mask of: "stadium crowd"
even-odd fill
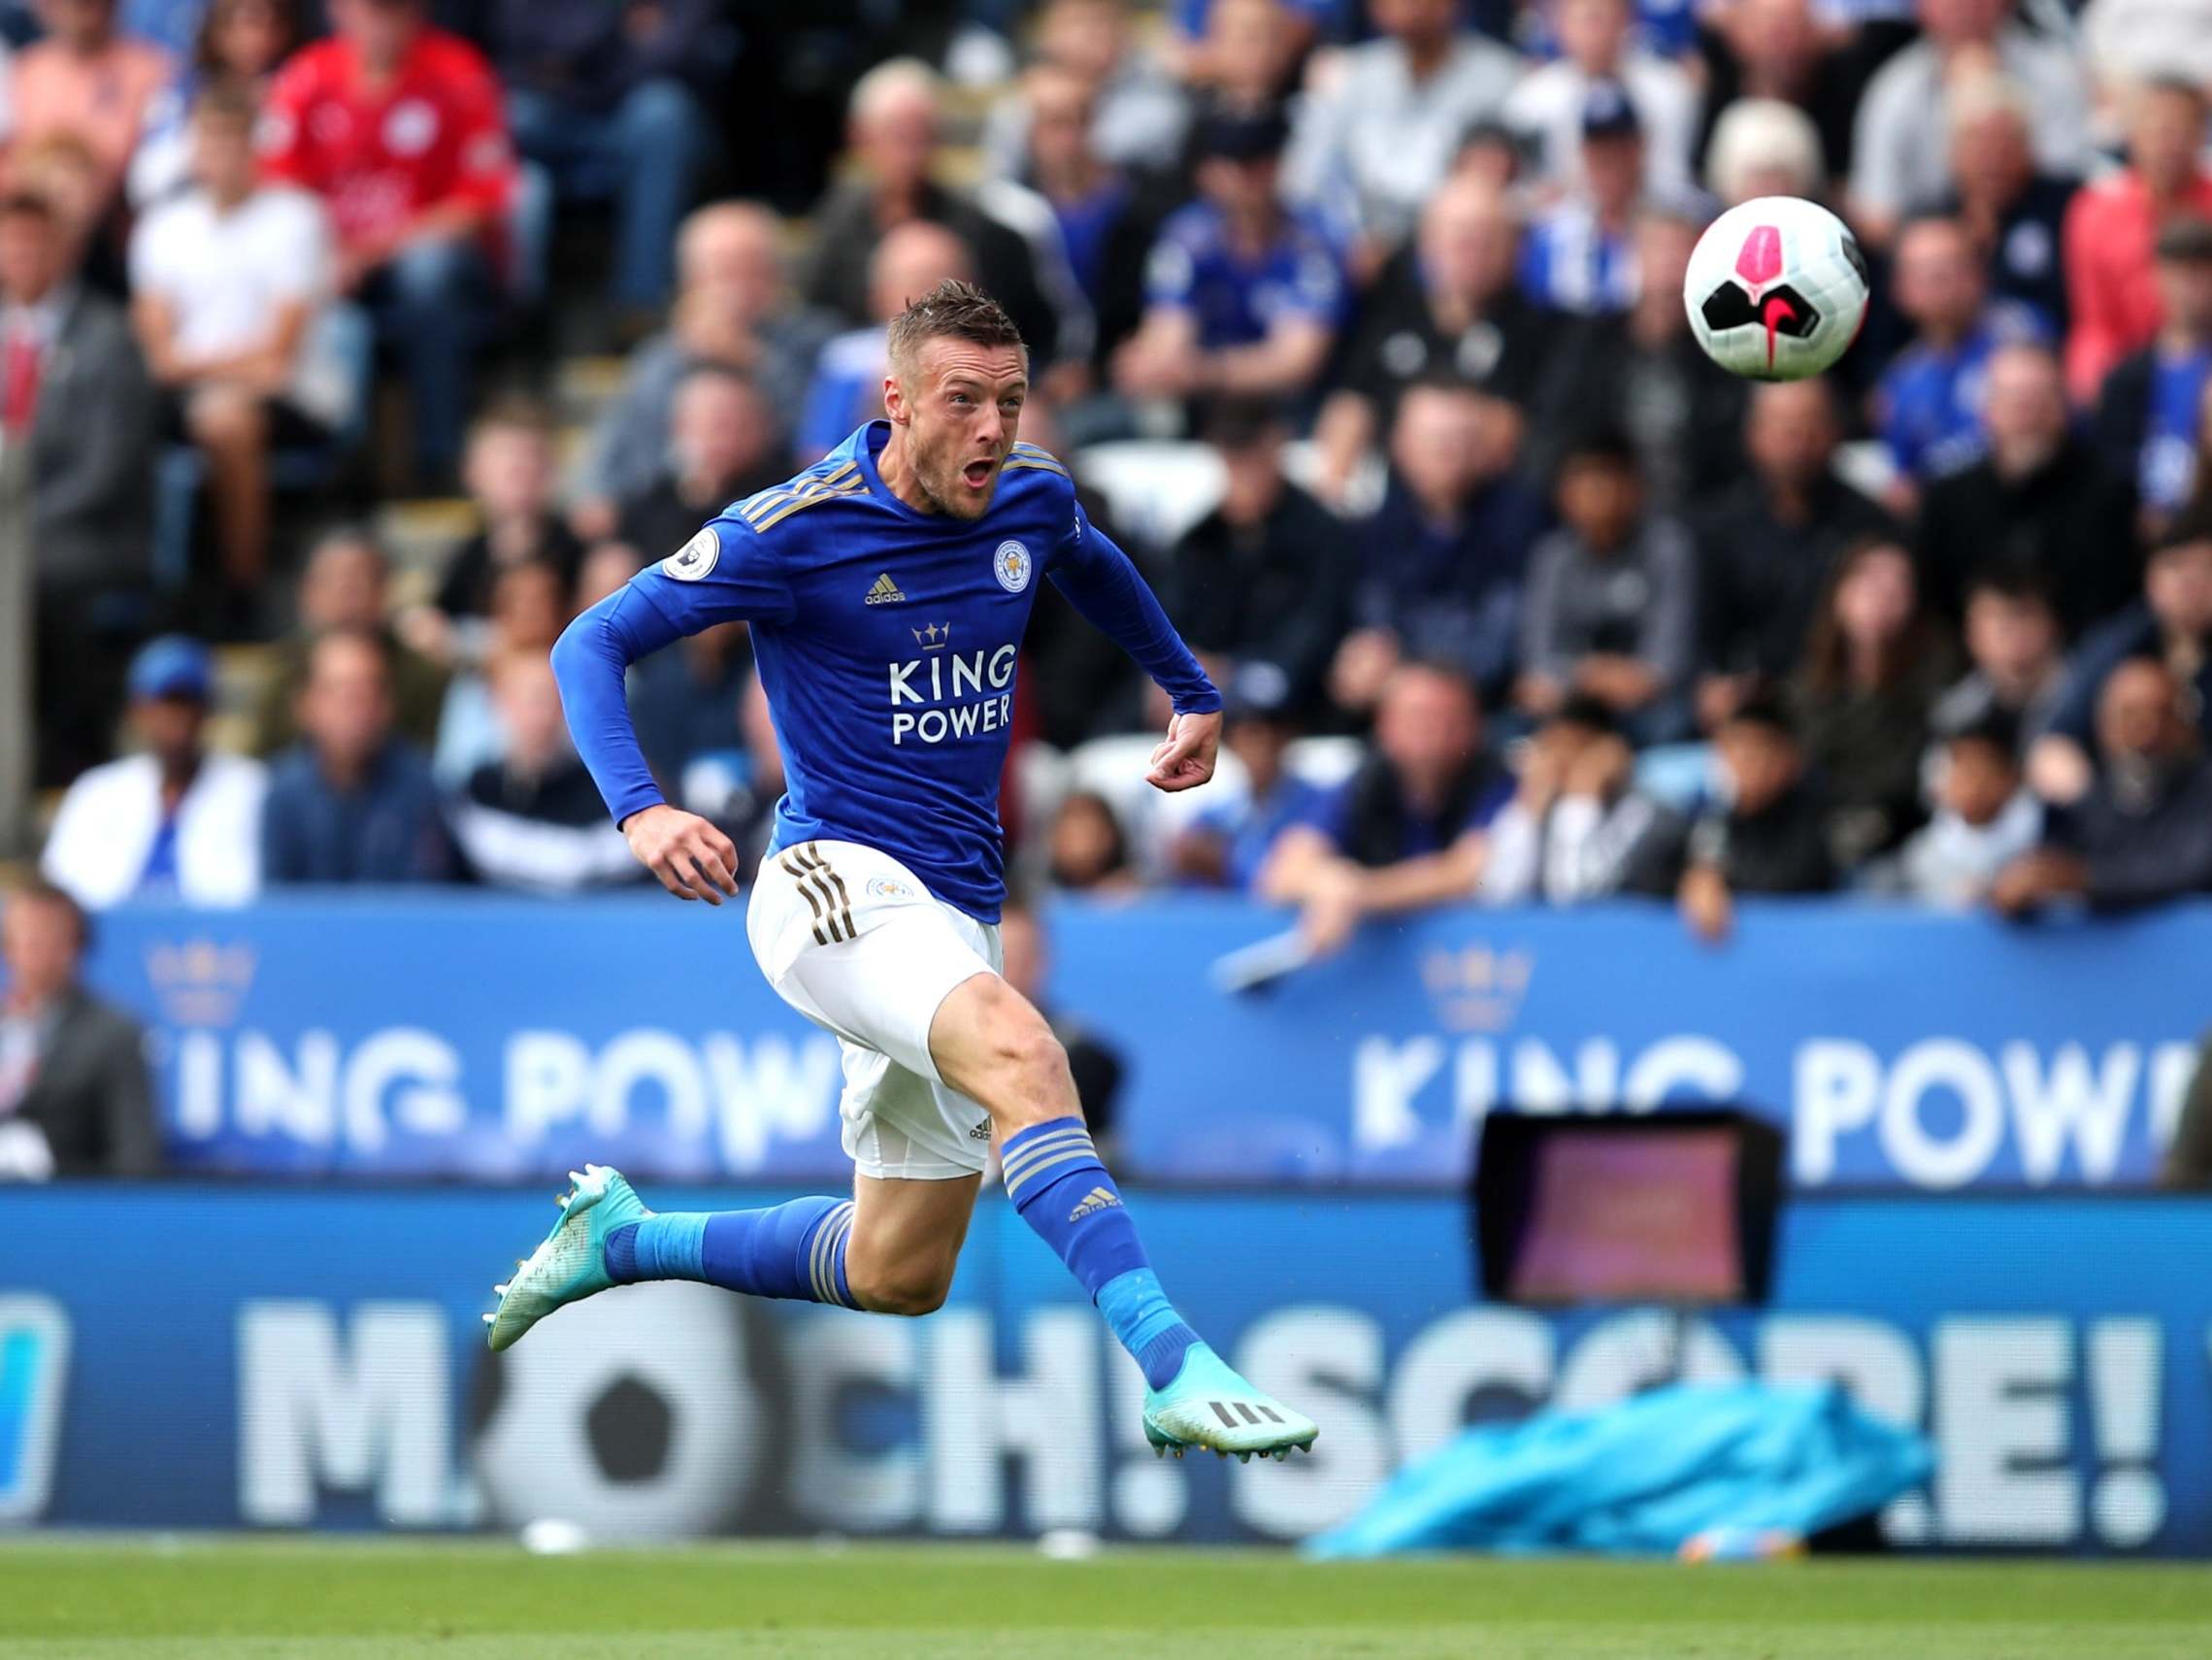
[[[1127,664],[1044,593],[1022,670],[1005,815],[1019,867],[1064,888],[1227,887],[1297,904],[1324,947],[1370,916],[1465,897],[1501,905],[1666,894],[1701,935],[1725,937],[1734,895],[1862,888],[2018,914],[2062,898],[2129,905],[2212,887],[2212,2],[2023,0],[1176,0],[1165,16],[1111,0],[820,11],[810,21],[702,0],[17,0],[0,71],[0,797],[54,885],[90,910],[147,893],[220,905],[287,883],[467,881],[564,893],[639,879],[567,741],[545,650],[568,619],[736,499],[784,478],[878,412],[885,318],[948,274],[978,280],[1012,311],[1034,351],[1024,436],[1062,453],[1230,696],[1223,781],[1192,802],[1130,788],[1164,712]],[[1826,381],[1751,385],[1702,359],[1680,298],[1690,248],[1719,208],[1769,192],[1815,196],[1846,216],[1871,258],[1875,304],[1855,350]],[[758,859],[781,773],[741,626],[640,664],[631,692],[644,745],[672,798],[716,818]],[[778,115],[777,78],[827,30],[844,126]],[[438,496],[466,498],[464,529],[391,546]],[[567,360],[618,353],[620,374],[579,409]]]

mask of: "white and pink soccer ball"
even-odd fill
[[[1705,229],[1690,257],[1685,278],[1685,303],[1692,331],[1708,357],[1733,374],[1763,381],[1799,380],[1820,374],[1837,362],[1859,333],[1870,298],[1866,264],[1851,232],[1834,215],[1809,200],[1777,196],[1752,199],[1727,211]]]

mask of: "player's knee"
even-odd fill
[[[870,1311],[904,1317],[916,1317],[933,1312],[943,1306],[952,1278],[950,1264],[941,1265],[932,1261],[875,1264],[847,1259],[847,1285],[858,1305]]]
[[[1024,1003],[1019,1020],[1010,1022],[998,1046],[1000,1066],[1005,1082],[1005,1109],[997,1116],[1029,1121],[1067,1114],[1075,1111],[1073,1089],[1066,1050],[1040,1014]]]

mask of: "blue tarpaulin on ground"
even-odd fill
[[[1591,1412],[1544,1412],[1517,1426],[1469,1429],[1427,1459],[1403,1469],[1352,1520],[1308,1542],[1310,1555],[1343,1558],[1443,1549],[1673,1554],[1700,1536],[1773,1534],[1800,1538],[1872,1512],[1929,1477],[1933,1461],[1924,1436],[1863,1411],[1839,1386],[1743,1384],[1667,1386]]]

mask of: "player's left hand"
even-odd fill
[[[1173,793],[1205,784],[1213,776],[1222,723],[1220,712],[1176,714],[1171,719],[1166,739],[1154,749],[1146,779],[1155,788]]]

